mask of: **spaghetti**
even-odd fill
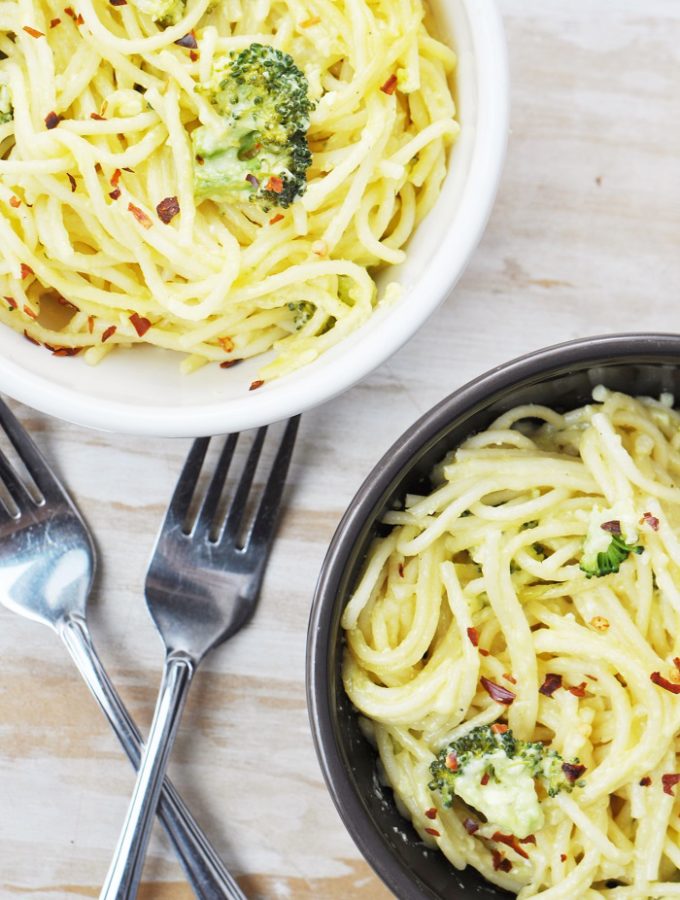
[[[672,398],[634,398],[599,387],[592,403],[563,415],[541,406],[521,406],[503,415],[485,431],[470,438],[435,470],[436,489],[427,496],[408,496],[404,510],[385,514],[392,533],[376,542],[342,620],[347,640],[343,672],[345,686],[380,754],[381,766],[399,804],[425,842],[438,845],[457,869],[471,864],[489,880],[527,899],[680,897],[680,803],[675,786],[680,780],[680,486],[680,414],[672,410]],[[448,806],[432,784],[430,765],[444,747],[483,724],[503,733],[508,727],[519,741],[540,741],[563,758],[578,758],[583,781],[572,792],[540,797],[545,824],[520,843],[457,798]]]
[[[455,53],[434,38],[428,11],[421,0],[219,0],[161,2],[164,18],[157,23],[148,14],[153,0],[20,0],[0,0],[0,299],[0,321],[60,355],[82,354],[94,363],[116,348],[143,343],[182,352],[185,372],[212,361],[227,365],[274,349],[275,357],[261,372],[268,379],[308,363],[367,319],[379,298],[373,275],[378,267],[402,262],[408,237],[435,202],[446,170],[448,149],[458,133],[450,82],[455,66]],[[256,42],[268,44],[291,55],[306,77],[315,106],[308,135],[312,158],[306,193],[287,209],[266,211],[254,204],[228,204],[195,197],[191,133],[216,115],[196,86],[209,78],[214,60]]]

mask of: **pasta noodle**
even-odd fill
[[[407,496],[404,508],[385,514],[392,531],[372,545],[363,574],[342,616],[347,642],[343,666],[344,685],[380,755],[381,767],[399,805],[426,843],[438,845],[457,869],[472,865],[488,880],[525,898],[660,898],[680,896],[680,803],[675,786],[680,778],[680,414],[672,409],[672,397],[634,398],[597,387],[591,404],[564,414],[539,406],[521,406],[502,415],[485,431],[471,437],[437,467],[429,496]],[[476,726],[492,724],[522,741],[538,741],[585,766],[584,777],[572,791],[539,799],[546,823],[524,844],[506,845],[490,819],[467,828],[472,810],[456,796],[449,807],[433,784],[430,767],[439,752]],[[608,554],[614,546],[626,548],[607,574]],[[588,559],[593,540],[598,571]]]
[[[149,0],[19,0],[0,0],[0,298],[0,321],[63,356],[83,351],[86,361],[96,362],[114,349],[142,343],[181,352],[185,372],[212,361],[226,365],[274,349],[275,357],[262,368],[262,379],[278,376],[310,361],[364,322],[379,300],[374,275],[378,267],[403,262],[405,241],[433,205],[446,171],[448,149],[458,133],[451,85],[455,53],[433,37],[429,11],[421,0],[189,0],[176,19],[159,26],[148,14]],[[191,132],[218,115],[195,86],[209,77],[213,60],[259,41],[290,54],[306,76],[315,106],[308,135],[312,158],[306,193],[288,208],[267,211],[253,203],[231,204],[195,199]],[[13,119],[1,114],[11,101]]]

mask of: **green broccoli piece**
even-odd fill
[[[554,797],[562,790],[571,792],[586,769],[575,760],[567,764],[555,750],[547,750],[542,742],[525,742],[514,738],[511,730],[499,731],[489,726],[478,726],[461,738],[453,742],[441,751],[429,767],[433,777],[429,789],[439,791],[446,806],[451,806],[455,795],[485,815],[488,821],[519,838],[524,838],[543,827],[544,815],[536,790],[535,781],[541,782],[550,796]]]
[[[13,119],[13,109],[10,92],[7,85],[2,84],[0,87],[0,125],[5,124]]]
[[[195,159],[195,190],[197,197],[236,203],[257,200],[267,209],[274,205],[286,208],[306,190],[306,174],[312,159],[307,140],[313,103],[309,98],[307,80],[290,55],[269,46],[254,43],[239,53],[233,52],[215,61],[210,79],[197,89],[207,96],[222,119],[223,126],[219,129],[203,124],[191,134]]]
[[[133,0],[134,4],[140,12],[150,17],[157,23],[163,27],[176,24],[184,14],[186,5],[186,0]]]
[[[316,307],[311,303],[307,301],[301,301],[297,303],[291,302],[287,304],[290,311],[295,313],[294,320],[294,326],[296,331],[300,330],[312,317],[316,309]]]
[[[609,574],[618,572],[622,562],[626,560],[631,552],[638,554],[643,553],[643,546],[627,544],[619,534],[613,534],[606,550],[591,554],[584,553],[580,562],[580,569],[585,572],[587,577],[602,577]]]

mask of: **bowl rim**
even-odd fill
[[[547,378],[570,369],[631,360],[661,365],[680,365],[680,334],[660,333],[622,333],[581,338],[542,348],[498,365],[455,390],[424,414],[400,436],[369,473],[350,502],[337,527],[323,561],[313,597],[308,627],[306,657],[306,696],[313,742],[324,780],[340,818],[363,856],[386,885],[402,900],[422,900],[438,897],[432,891],[407,872],[393,857],[382,835],[374,829],[360,802],[341,756],[332,717],[329,692],[333,674],[330,670],[331,622],[342,577],[357,538],[380,502],[404,476],[415,458],[457,420],[486,405],[502,391]]]
[[[311,378],[304,379],[302,392],[295,372],[252,393],[235,398],[218,398],[195,405],[138,403],[80,393],[77,388],[59,384],[13,360],[0,356],[0,390],[37,410],[77,424],[119,433],[172,437],[194,437],[248,429],[295,415],[333,398],[367,376],[407,342],[453,289],[481,238],[492,209],[503,168],[509,128],[509,80],[506,45],[502,19],[495,0],[459,0],[469,23],[474,54],[475,86],[477,94],[477,116],[474,149],[454,222],[457,239],[455,248],[439,247],[417,285],[418,301],[404,305],[396,316],[386,316],[378,334],[358,334],[357,340],[324,367],[320,366]]]

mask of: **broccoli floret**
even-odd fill
[[[580,568],[586,573],[587,577],[601,577],[613,573],[617,573],[622,562],[626,560],[631,552],[641,554],[644,548],[640,545],[630,545],[625,543],[620,535],[613,535],[606,551],[598,552],[594,558],[583,556],[580,563]]]
[[[193,132],[192,140],[195,158],[195,189],[197,197],[236,203],[258,200],[266,209],[273,205],[287,207],[306,190],[306,174],[312,159],[306,138],[314,103],[309,99],[307,80],[290,55],[269,46],[254,43],[239,53],[234,52],[215,61],[210,79],[197,89],[207,96],[222,119],[222,127],[217,129],[210,125],[202,125]]]
[[[433,778],[429,785],[430,790],[439,791],[446,806],[451,806],[455,795],[485,815],[488,821],[520,838],[524,838],[543,827],[544,815],[536,790],[535,781],[541,782],[551,798],[562,790],[571,791],[585,770],[576,760],[567,764],[556,751],[547,749],[541,742],[526,742],[515,739],[510,730],[500,731],[488,726],[479,726],[441,751],[430,767]]]
[[[312,317],[316,309],[316,307],[311,303],[307,301],[301,301],[297,303],[292,302],[288,304],[288,309],[295,314],[294,319],[294,326],[296,331],[301,329]]]
[[[164,27],[177,23],[184,14],[186,4],[186,0],[133,0],[136,7],[144,14],[149,16],[156,22]]]
[[[580,567],[589,578],[595,576],[599,577],[618,572],[621,564],[632,552],[638,554],[643,553],[643,547],[636,544],[638,537],[637,522],[639,517],[630,503],[621,501],[606,510],[595,505],[591,513],[587,532],[584,541]]]
[[[7,85],[2,84],[0,87],[0,125],[5,124],[13,119],[13,109],[10,92]]]

